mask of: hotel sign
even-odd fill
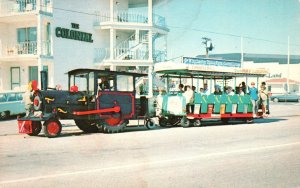
[[[71,27],[74,29],[69,29],[60,27],[56,27],[55,32],[56,37],[69,39],[81,41],[92,43],[93,43],[92,35],[91,33],[81,32],[83,31],[73,30],[75,29],[79,29],[79,24],[73,23],[71,23]]]
[[[241,62],[239,61],[231,61],[227,60],[211,59],[199,58],[183,57],[183,59],[182,60],[184,64],[198,65],[213,66],[233,67],[241,68]]]

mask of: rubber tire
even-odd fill
[[[51,138],[58,137],[60,134],[62,129],[62,125],[61,124],[58,120],[52,119],[45,121],[43,126],[45,136],[49,137],[47,138]],[[58,132],[54,135],[49,133],[48,130],[48,125],[51,123],[53,122],[58,123],[56,124],[60,127],[59,128]]]
[[[180,122],[182,127],[185,128],[191,127],[190,126],[190,120],[185,117],[182,117],[181,122]]]
[[[42,123],[39,121],[33,121],[32,124],[32,133],[28,134],[30,136],[36,136],[41,132],[42,128]]]
[[[200,119],[196,119],[193,123],[194,127],[200,127],[201,125],[201,120]]]
[[[112,126],[107,123],[104,121],[102,121],[101,125],[103,133],[118,133],[123,132],[127,124],[126,121],[122,121],[119,125],[115,126]]]
[[[145,126],[148,128],[146,129],[152,130],[150,129],[155,129],[156,127],[156,125],[154,121],[150,118],[150,119],[145,120]]]
[[[85,133],[95,133],[99,132],[99,128],[97,126],[97,122],[89,120],[78,119],[74,119],[75,123],[79,129],[83,131]]]
[[[274,98],[273,101],[273,102],[277,102],[275,103],[279,102],[279,99],[278,98]]]
[[[0,119],[3,120],[7,119],[8,118],[10,113],[8,111],[4,111],[0,113]]]

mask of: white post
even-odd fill
[[[153,61],[153,44],[152,37],[153,33],[152,30],[149,30],[148,33],[148,45],[149,57],[149,61]]]
[[[244,63],[244,58],[243,45],[243,38],[241,35],[241,67],[242,69],[244,65],[243,61]]]
[[[112,60],[116,57],[114,57],[115,52],[114,54],[115,40],[115,30],[114,29],[110,29],[110,51],[109,49],[110,55],[110,60]]]
[[[148,75],[148,96],[149,98],[153,97],[153,73],[152,75],[153,71],[153,66],[149,66]]]
[[[114,20],[114,0],[110,0],[110,15],[109,13],[110,19],[109,17],[110,22],[113,22]]]
[[[41,77],[40,73],[43,69],[43,66],[42,61],[40,57],[42,50],[41,46],[42,44],[42,40],[43,26],[42,21],[40,13],[37,17],[37,47],[38,63],[37,61],[38,69],[38,83],[41,84]]]
[[[152,0],[148,0],[148,23],[151,27],[153,23],[153,13]]]
[[[291,91],[289,89],[289,71],[290,57],[290,38],[288,35],[288,47],[287,62],[287,92]]]

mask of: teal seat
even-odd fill
[[[186,111],[185,113],[186,107],[186,102],[185,97],[181,96],[183,95],[178,95],[168,94],[163,96],[162,109],[162,114],[165,116],[173,115],[178,116],[182,116],[186,115]]]
[[[221,105],[220,101],[221,95],[217,95],[211,94],[208,96],[208,104],[213,104],[214,108],[213,106],[213,113],[217,114],[220,113],[220,105]]]
[[[232,102],[230,96],[231,98],[231,96],[223,94],[221,97],[220,102],[221,100],[221,104],[225,104],[225,113],[232,113]]]

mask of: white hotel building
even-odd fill
[[[154,63],[162,61],[166,58],[166,41],[169,30],[166,26],[165,18],[153,13],[155,8],[161,1],[151,0],[90,0],[86,1],[72,0],[0,0],[0,90],[9,90],[21,88],[27,85],[30,80],[36,79],[40,81],[40,71],[44,70],[48,71],[48,85],[53,87],[57,84],[62,85],[65,90],[67,86],[67,78],[65,73],[74,68],[94,68],[115,70],[122,71],[130,71],[132,70],[151,73]]]

